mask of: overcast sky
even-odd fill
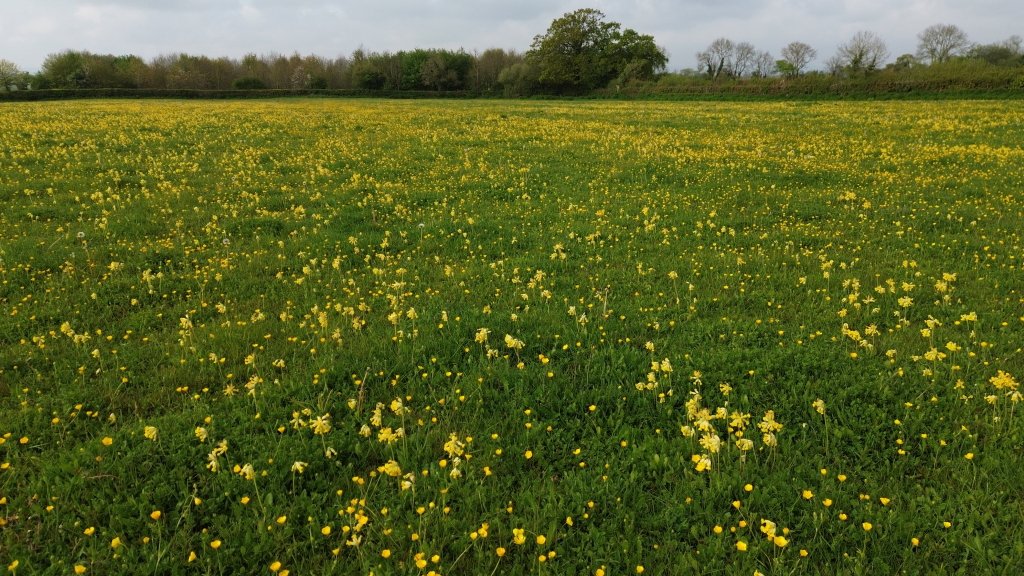
[[[543,33],[554,18],[580,7],[602,9],[607,19],[652,36],[668,51],[672,71],[695,66],[695,53],[720,36],[749,43],[776,56],[789,41],[800,40],[818,49],[818,60],[811,67],[821,67],[837,46],[861,29],[875,32],[886,41],[893,56],[915,51],[918,32],[934,23],[953,23],[965,30],[972,41],[987,43],[1001,41],[1012,35],[1024,35],[1024,0],[439,0],[122,0],[90,1],[68,0],[0,0],[0,56],[28,71],[37,71],[48,54],[70,49],[117,54],[136,54],[148,60],[156,55],[181,52],[238,58],[248,53],[314,54],[327,57],[346,56],[359,46],[375,51],[427,48],[478,50],[495,47],[527,50],[534,35]]]

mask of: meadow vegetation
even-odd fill
[[[1024,428],[1016,411],[1024,369],[1023,110],[1013,102],[717,103],[362,101],[292,99],[254,102],[72,101],[0,105],[0,569],[19,574],[304,574],[1017,573],[1024,569],[1024,498],[1019,471]]]

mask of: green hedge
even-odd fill
[[[622,88],[597,90],[585,95],[569,98],[626,99],[726,99],[730,100],[796,98],[801,99],[870,98],[1024,98],[1024,72],[1004,73],[965,76],[909,77],[885,74],[853,79],[840,79],[825,75],[811,75],[791,79],[771,78],[713,82],[705,79],[674,76],[664,77],[659,81],[633,83]],[[157,89],[101,88],[97,89],[59,89],[0,92],[0,101],[28,101],[105,98],[228,99],[259,99],[289,97],[328,97],[410,99],[436,98],[457,99],[495,97],[491,95],[468,91],[422,91],[358,89],[300,89],[292,90],[270,89],[232,90]],[[534,94],[533,98],[550,99],[558,96]]]

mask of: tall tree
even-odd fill
[[[3,92],[15,87],[22,73],[16,64],[10,61],[4,59],[0,59],[0,92]]]
[[[735,45],[733,60],[733,67],[732,72],[735,77],[742,77],[747,75],[753,67],[757,52],[754,46],[747,42],[740,42]]]
[[[918,40],[917,57],[933,64],[945,62],[952,57],[964,53],[971,45],[965,32],[956,26],[948,24],[936,24],[927,28],[918,34]]]
[[[799,75],[804,69],[817,55],[816,50],[809,45],[799,41],[795,41],[790,43],[782,49],[781,54],[783,61],[788,65],[783,72],[793,76]]]
[[[653,36],[640,34],[633,30],[626,28],[616,39],[618,53],[615,66],[619,69],[619,77],[623,80],[637,79],[642,80],[649,80],[659,73],[664,71],[668,61],[667,56],[664,49],[656,45]]]
[[[710,44],[706,50],[697,54],[698,66],[699,71],[706,74],[712,79],[717,79],[721,76],[732,76],[733,62],[735,50],[735,44],[730,40],[723,37],[715,40]]]
[[[426,86],[438,91],[452,88],[458,81],[458,77],[456,71],[449,68],[447,59],[443,53],[434,51],[421,66],[420,74],[422,83]]]
[[[860,75],[872,72],[880,69],[890,54],[884,41],[878,36],[872,32],[866,31],[859,31],[849,41],[838,48],[836,55],[836,63],[843,70],[852,75]]]
[[[545,34],[536,36],[527,55],[527,62],[538,71],[539,82],[550,90],[578,92],[602,87],[621,75],[629,66],[632,72],[648,76],[664,68],[667,58],[662,50],[655,45],[653,37],[639,34],[632,30],[620,31],[620,24],[606,21],[603,13],[595,9],[581,9],[566,14],[553,21]]]
[[[473,71],[473,82],[474,88],[483,92],[491,92],[497,89],[499,85],[498,79],[502,70],[522,61],[523,57],[515,52],[497,48],[486,50],[475,59]]]
[[[568,13],[553,21],[546,33],[535,37],[526,57],[539,69],[539,82],[554,88],[572,90],[589,90],[608,83],[614,76],[610,65],[608,51],[619,28],[619,24],[605,21],[605,15],[598,10],[587,8]]]
[[[769,76],[775,69],[775,61],[770,52],[763,51],[756,54],[753,61],[753,67],[751,73],[752,76],[762,78]]]
[[[63,52],[46,56],[39,74],[46,84],[55,88],[85,88],[90,86],[90,73],[87,61],[90,53],[67,50]]]

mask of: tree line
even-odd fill
[[[956,61],[970,61],[1001,67],[1024,67],[1024,45],[1020,36],[1012,36],[1004,41],[988,44],[977,44],[970,41],[966,33],[957,26],[948,24],[935,24],[918,33],[917,53],[901,55],[890,63],[890,52],[885,41],[875,33],[862,30],[837,47],[836,53],[826,60],[824,73],[838,77],[852,77],[863,76],[886,69],[895,70],[945,64]],[[705,50],[696,53],[697,68],[682,71],[682,75],[701,76],[714,80],[720,79],[761,78],[776,75],[784,77],[800,76],[818,55],[817,51],[809,45],[799,41],[791,42],[781,49],[781,58],[777,60],[767,51],[758,51],[751,43],[734,41],[725,37],[714,40]]]
[[[607,20],[598,9],[579,9],[554,20],[546,32],[535,37],[526,53],[493,47],[481,53],[438,49],[374,52],[359,48],[350,55],[332,59],[311,55],[249,54],[239,59],[178,54],[160,56],[147,61],[135,55],[113,55],[71,50],[48,55],[37,74],[22,73],[13,63],[0,59],[0,91],[38,89],[238,90],[275,90],[458,91],[487,95],[578,94],[650,86],[665,91],[693,83],[778,82],[809,76],[836,78],[864,78],[880,72],[911,77],[925,67],[951,75],[984,75],[986,68],[1024,69],[1024,47],[1019,36],[992,44],[975,44],[955,25],[937,24],[919,33],[917,53],[900,55],[892,62],[885,41],[869,31],[858,32],[825,61],[825,70],[808,70],[819,54],[812,46],[795,40],[781,49],[779,58],[746,42],[721,37],[696,54],[696,67],[668,73],[666,51],[655,43],[654,38]]]

